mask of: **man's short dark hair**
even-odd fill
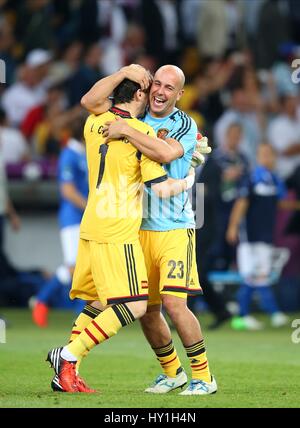
[[[134,94],[138,91],[136,90],[141,89],[141,88],[139,84],[128,79],[124,79],[115,89],[113,95],[115,105],[116,104],[120,104],[129,102],[133,100],[134,98]]]

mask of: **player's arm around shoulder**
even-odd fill
[[[109,98],[115,89],[124,79],[128,79],[140,84],[142,90],[143,90],[149,87],[151,80],[151,76],[148,71],[141,66],[136,64],[132,64],[128,66],[123,67],[117,72],[98,81],[93,86],[81,99],[81,105],[90,112],[96,114],[100,114],[106,112],[113,105]]]
[[[191,160],[193,149],[197,150],[193,155],[193,162],[192,166],[196,167],[200,164],[204,163],[205,159],[203,155],[210,153],[211,149],[208,147],[207,138],[201,135],[201,139],[196,143],[198,130],[196,124],[192,119],[186,115],[178,118],[175,129],[169,138],[162,139],[157,137],[154,131],[149,125],[144,124],[145,127],[148,127],[148,131],[144,132],[144,130],[135,128],[122,119],[118,118],[114,121],[107,121],[103,130],[103,134],[106,138],[106,142],[122,138],[126,138],[137,150],[152,160],[160,163],[167,164],[177,159],[182,157],[187,153],[188,160]],[[153,131],[149,133],[149,128]]]
[[[174,179],[167,176],[166,172],[161,165],[156,162],[151,160],[142,154],[141,159],[141,169],[142,179],[146,187],[151,187],[156,196],[163,198],[168,198],[179,194],[189,189],[193,186],[195,179],[195,173],[193,167],[187,176],[183,179]]]
[[[152,189],[157,196],[161,198],[168,198],[179,194],[191,188],[195,181],[195,172],[192,167],[188,175],[183,179],[175,179],[168,177],[166,181],[156,184],[152,185]]]
[[[106,138],[106,142],[122,138],[126,138],[137,150],[152,160],[161,163],[169,163],[173,160],[183,155],[182,154],[182,148],[180,144],[175,141],[168,142],[156,136],[155,131],[148,125],[143,122],[140,122],[141,126],[139,128],[131,126],[128,122],[116,117],[116,121],[107,121],[103,130],[103,134]]]

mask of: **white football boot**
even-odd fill
[[[192,379],[188,387],[182,392],[178,395],[204,395],[213,394],[217,392],[217,384],[215,379],[212,375],[212,382],[210,383],[206,382],[202,380]]]
[[[159,375],[154,382],[150,387],[146,388],[144,392],[148,393],[159,394],[164,394],[181,387],[182,388],[187,382],[187,376],[184,370],[182,370],[175,378],[169,377],[163,374]]]

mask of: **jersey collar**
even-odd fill
[[[178,108],[174,107],[173,111],[168,115],[166,116],[160,117],[156,117],[152,116],[149,107],[146,111],[144,117],[148,116],[149,118],[150,116],[151,120],[159,122],[167,119],[172,118],[172,116],[176,114],[179,110]]]
[[[123,118],[132,118],[131,113],[127,111],[114,106],[110,108],[109,111]]]

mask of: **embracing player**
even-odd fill
[[[176,328],[188,356],[193,377],[187,388],[180,394],[187,395],[201,395],[215,393],[217,389],[216,381],[210,372],[202,333],[198,320],[187,306],[186,299],[187,295],[201,293],[195,258],[195,226],[192,208],[186,192],[173,198],[165,211],[163,201],[147,188],[149,211],[141,226],[140,239],[144,253],[149,281],[149,299],[147,313],[140,319],[144,333],[155,353],[163,371],[146,391],[150,393],[166,393],[186,384],[187,377],[173,344],[169,327],[161,311],[162,304]],[[171,177],[179,179],[185,177],[190,167],[196,144],[197,126],[189,116],[174,106],[183,94],[185,78],[182,70],[175,66],[165,65],[157,70],[154,76],[149,95],[149,107],[143,121],[151,126],[162,139],[141,133],[122,120],[107,123],[104,132],[108,141],[122,137],[127,139],[142,153],[151,159],[164,164],[164,169]],[[128,77],[141,83],[148,78],[145,70],[137,64],[122,68],[119,72],[98,81],[82,99],[83,106],[95,114],[101,113],[111,107],[110,95],[118,84]],[[210,151],[204,141],[203,153]]]
[[[141,183],[152,188],[154,192],[166,197],[180,193],[193,185],[194,176],[177,180],[167,177],[166,171],[157,163],[150,160],[135,149],[124,137],[108,146],[103,135],[104,123],[117,117],[121,117],[140,132],[155,136],[153,129],[145,123],[139,121],[136,117],[143,113],[148,101],[148,91],[141,89],[139,84],[127,79],[123,79],[115,89],[115,105],[103,114],[89,116],[84,128],[89,176],[89,194],[87,204],[80,227],[80,237],[77,260],[70,294],[71,298],[79,298],[90,302],[97,301],[97,308],[88,304],[75,322],[69,344],[61,348],[56,348],[49,351],[47,359],[53,367],[55,372],[52,388],[70,392],[93,392],[76,373],[76,365],[87,352],[114,335],[123,327],[131,323],[145,314],[147,306],[148,294],[147,274],[143,254],[139,240],[139,233],[142,217]]]

